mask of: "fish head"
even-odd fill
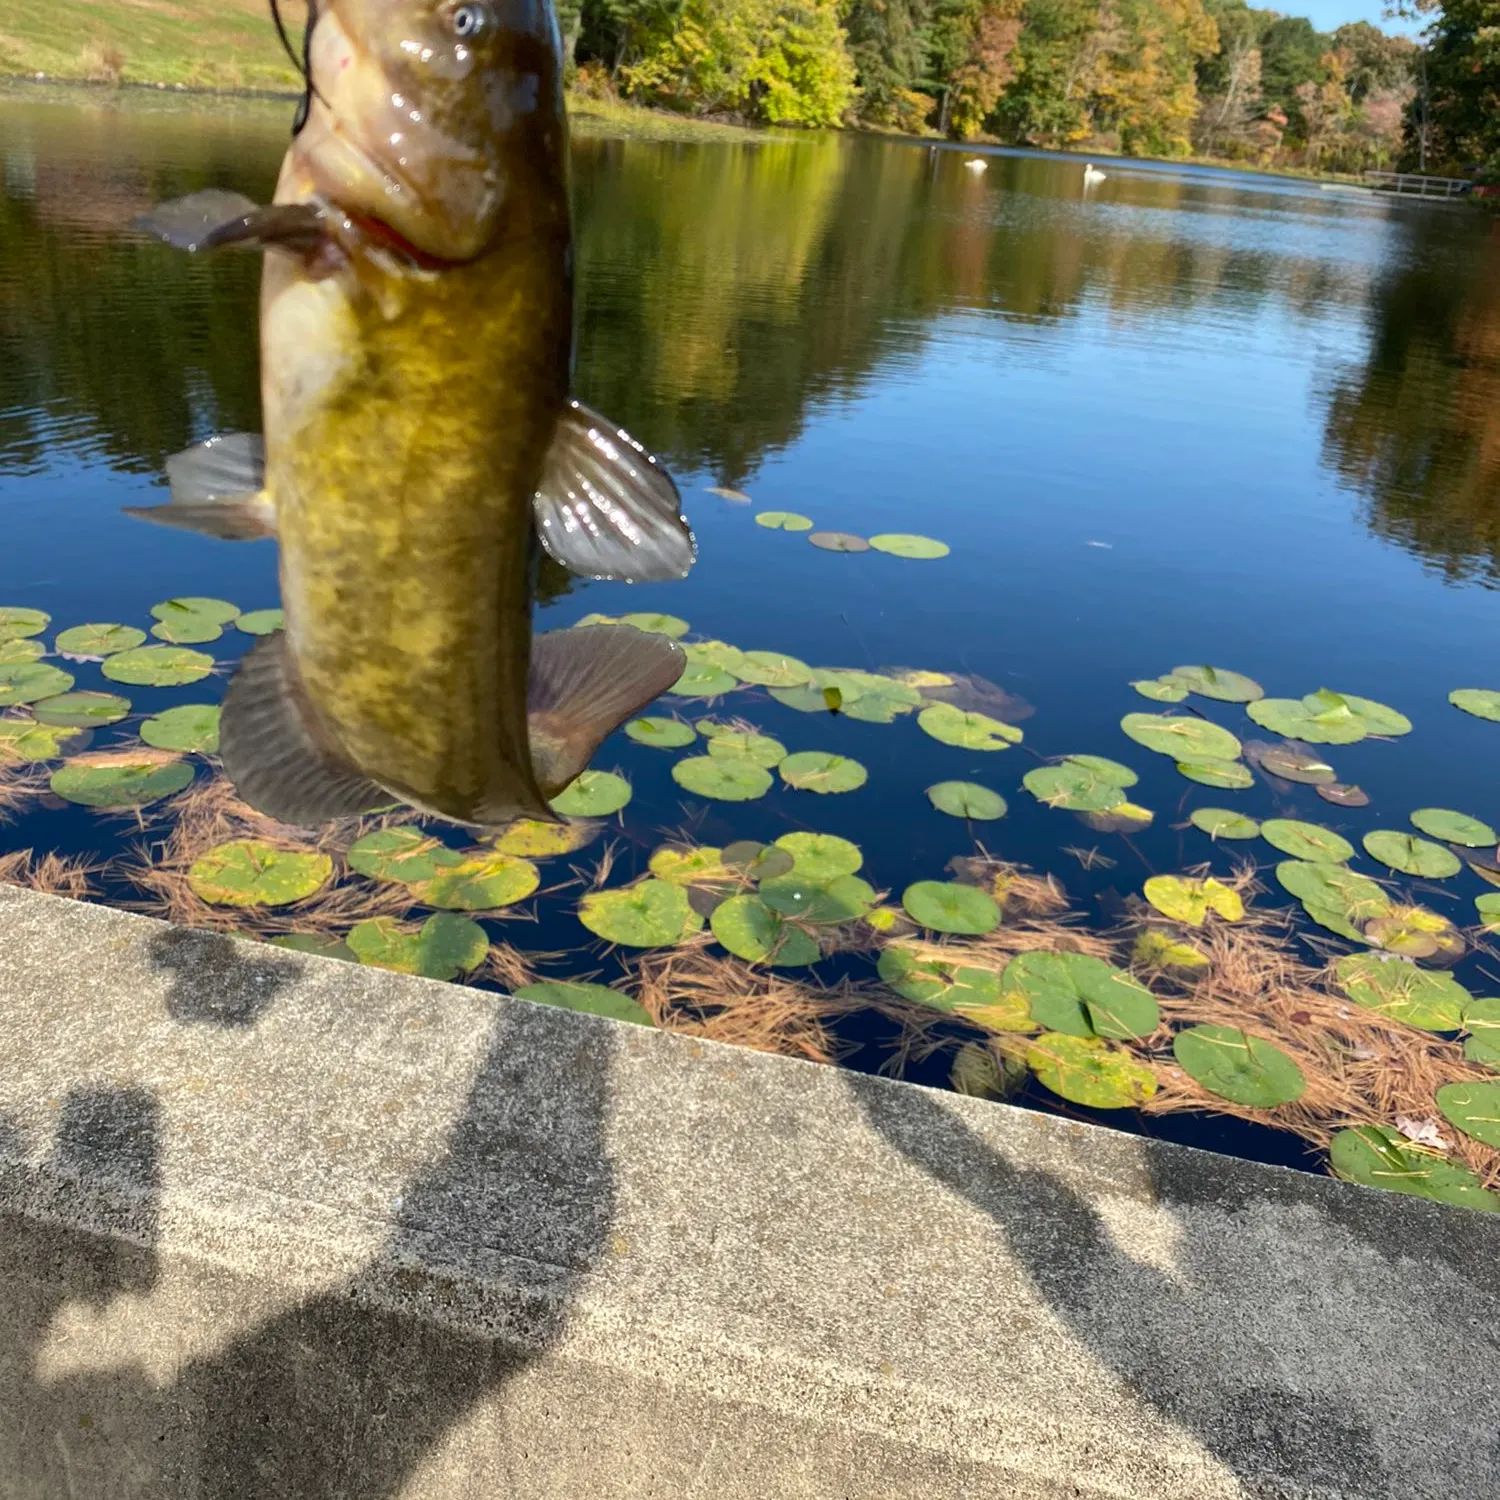
[[[311,10],[307,57],[310,91],[306,122],[294,140],[288,164],[311,190],[347,214],[372,223],[428,259],[454,264],[473,261],[507,237],[566,227],[567,206],[561,46],[550,0],[318,0]]]

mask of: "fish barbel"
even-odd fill
[[[280,821],[311,823],[403,802],[463,823],[497,827],[520,817],[553,818],[547,802],[582,771],[604,737],[675,681],[685,663],[676,643],[620,625],[531,634],[537,542],[576,574],[638,581],[685,576],[696,553],[670,476],[625,432],[571,399],[572,256],[559,38],[546,0],[322,0],[308,16],[307,97],[270,206],[214,189],[160,206],[138,222],[168,242],[193,251],[245,244],[267,250],[260,297],[263,436],[216,437],[168,462],[172,502],[133,514],[227,538],[277,537],[285,628],[249,652],[227,691],[220,730],[223,766],[245,801]]]

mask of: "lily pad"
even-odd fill
[[[1177,762],[1176,769],[1181,775],[1197,783],[1219,789],[1239,790],[1246,789],[1255,783],[1249,768],[1237,761],[1227,760],[1211,760],[1202,762]]]
[[[1323,689],[1311,696],[1326,704],[1331,699],[1340,699],[1366,727],[1366,734],[1383,737],[1399,737],[1412,731],[1412,723],[1405,715],[1387,705],[1352,694],[1331,694]]]
[[[185,615],[170,620],[160,621],[151,628],[151,634],[158,639],[176,645],[190,645],[208,643],[218,640],[222,636],[223,627],[214,621],[202,616]]]
[[[1363,789],[1356,785],[1333,782],[1333,783],[1315,785],[1315,791],[1320,798],[1333,805],[1346,808],[1357,808],[1369,805],[1370,799],[1368,795]]]
[[[512,992],[515,998],[577,1012],[602,1016],[613,1020],[648,1026],[652,1024],[649,1014],[639,1002],[621,992],[598,984],[564,981],[539,981],[521,987]]]
[[[770,694],[775,700],[797,711],[819,713],[841,711],[863,696],[863,690],[857,679],[847,674],[828,669],[813,669],[811,684],[788,688],[770,688]]]
[[[1404,1136],[1389,1127],[1369,1125],[1342,1129],[1333,1136],[1329,1149],[1330,1168],[1335,1175],[1348,1181],[1487,1212],[1500,1212],[1500,1198],[1483,1188],[1475,1174],[1431,1152],[1414,1147]]]
[[[142,645],[147,638],[145,632],[123,624],[105,623],[80,625],[60,632],[55,641],[55,649],[66,656],[82,658],[100,658]]]
[[[984,935],[999,925],[1001,915],[999,906],[991,896],[975,887],[956,883],[927,880],[910,884],[903,893],[902,904],[909,916],[921,926],[937,932],[967,935]]]
[[[1421,808],[1410,814],[1410,822],[1421,831],[1444,842],[1471,847],[1496,846],[1500,841],[1500,837],[1490,825],[1462,813],[1440,808]]]
[[[1452,1082],[1439,1088],[1436,1093],[1438,1108],[1448,1122],[1472,1138],[1492,1147],[1500,1148],[1500,1082]]]
[[[354,872],[371,878],[412,885],[435,878],[441,868],[454,866],[462,862],[465,856],[439,839],[411,825],[373,831],[359,838],[349,849],[346,862]]]
[[[950,1086],[955,1092],[966,1096],[996,1100],[1006,1099],[1021,1086],[1029,1075],[1029,1070],[1023,1062],[997,1053],[984,1043],[968,1042],[957,1048],[950,1073]]]
[[[1135,786],[1139,780],[1137,773],[1131,768],[1110,758],[1091,754],[1074,754],[1064,757],[1064,763],[1085,768],[1101,779],[1109,782],[1123,789]]]
[[[213,669],[214,661],[210,655],[185,648],[161,645],[130,649],[107,657],[101,668],[103,675],[113,681],[136,686],[180,686],[192,684],[208,676]]]
[[[1190,692],[1218,701],[1233,703],[1248,703],[1263,697],[1263,689],[1258,683],[1240,673],[1205,665],[1174,667],[1169,675],[1172,680],[1185,684]]]
[[[1023,775],[1022,784],[1031,795],[1046,806],[1080,812],[1106,812],[1127,802],[1125,793],[1118,781],[1101,775],[1097,770],[1074,757],[1056,765],[1037,767]]]
[[[501,853],[497,850],[464,857],[453,863],[441,861],[435,874],[429,879],[411,884],[412,895],[423,904],[448,910],[487,911],[511,905],[532,895],[540,885],[540,871],[526,858]]]
[[[571,852],[582,847],[592,839],[598,829],[598,824],[580,820],[562,823],[549,823],[538,820],[522,819],[512,824],[494,840],[494,846],[502,853],[534,858],[551,857]]]
[[[686,790],[696,795],[718,800],[739,802],[760,799],[770,788],[774,779],[766,768],[743,756],[711,755],[682,759],[672,766],[672,778]]]
[[[1448,973],[1423,970],[1402,959],[1373,953],[1347,955],[1337,963],[1335,974],[1338,985],[1351,1000],[1390,1019],[1430,1031],[1456,1031],[1461,1027],[1464,1010],[1473,997]]]
[[[606,817],[623,809],[631,801],[632,791],[629,781],[614,773],[596,770],[585,770],[561,793],[548,803],[553,811],[568,817]]]
[[[1415,959],[1439,959],[1451,963],[1462,957],[1465,950],[1464,938],[1447,918],[1425,907],[1393,905],[1387,914],[1371,919],[1364,924],[1363,933],[1365,940],[1388,952]]]
[[[489,950],[489,940],[483,928],[471,919],[442,911],[428,918],[417,930],[386,916],[358,923],[346,938],[349,946],[362,963],[402,973],[449,981],[480,966]]]
[[[1130,802],[1123,802],[1105,811],[1084,811],[1077,814],[1078,818],[1092,830],[1103,833],[1135,833],[1149,827],[1154,819],[1154,813],[1149,809]]]
[[[863,865],[863,855],[858,846],[850,841],[833,835],[800,831],[780,836],[774,844],[793,858],[792,872],[801,879],[816,883],[832,881],[842,875],[855,874]]]
[[[1230,922],[1240,921],[1244,915],[1243,901],[1237,892],[1213,878],[1201,879],[1177,876],[1157,876],[1146,880],[1143,890],[1148,902],[1170,919],[1195,927],[1201,927],[1210,911]]]
[[[815,925],[851,921],[865,916],[875,904],[877,894],[869,884],[856,875],[842,875],[829,882],[816,884],[791,875],[761,880],[759,894],[767,905],[784,916]]]
[[[835,753],[808,751],[789,755],[777,765],[778,774],[787,785],[800,790],[823,794],[843,793],[853,791],[864,785],[868,778],[867,770],[859,761]]]
[[[1335,864],[1290,860],[1277,864],[1276,873],[1279,883],[1302,903],[1305,911],[1314,921],[1353,941],[1362,941],[1362,928],[1367,921],[1388,915],[1392,909],[1392,902],[1383,888],[1369,878]]]
[[[1214,839],[1247,840],[1257,837],[1261,826],[1253,819],[1227,809],[1211,808],[1198,808],[1189,815],[1191,823]]]
[[[45,642],[34,638],[0,639],[0,665],[17,665],[41,660],[47,654]]]
[[[951,550],[948,545],[940,541],[920,535],[887,533],[874,536],[869,539],[869,546],[875,550],[901,558],[925,560],[939,559],[948,556]]]
[[[993,1014],[1001,999],[1000,978],[993,970],[964,965],[959,961],[922,957],[907,945],[893,943],[882,950],[877,966],[880,977],[887,986],[904,998],[948,1012],[977,1009]],[[1013,1007],[1007,1018],[1016,1024],[999,1026],[990,1029],[1030,1031],[1037,1029],[1021,1002]]]
[[[122,809],[146,806],[183,790],[194,778],[192,765],[162,752],[140,751],[105,752],[72,760],[56,770],[49,779],[52,792],[68,801],[97,809]]]
[[[744,654],[739,648],[727,642],[715,640],[683,644],[682,649],[689,663],[694,665],[717,668],[733,677],[737,677]]]
[[[1331,784],[1335,781],[1336,773],[1323,756],[1311,747],[1293,742],[1268,743],[1260,741],[1246,741],[1244,748],[1246,759],[1270,775],[1289,782],[1312,785]]]
[[[1078,1037],[1098,1036],[1114,1039],[1143,1038],[1154,1032],[1160,1024],[1159,1008],[1151,992],[1126,973],[1097,958],[1075,953],[1036,952],[1020,954],[1008,962],[1001,982],[1004,992],[1022,996],[1031,1017],[1048,1030]]]
[[[680,677],[666,693],[678,697],[707,699],[721,696],[736,689],[739,685],[736,677],[719,667],[689,661]]]
[[[928,787],[926,795],[936,809],[951,816],[978,821],[991,821],[1003,817],[1008,809],[1003,796],[990,789],[972,782],[948,781]]]
[[[98,728],[119,722],[128,716],[131,710],[131,702],[122,696],[94,691],[64,692],[36,704],[34,711],[37,723],[78,728]]]
[[[815,939],[794,925],[757,895],[744,894],[733,897],[717,906],[710,921],[715,938],[730,953],[749,962],[763,962],[782,967],[798,967],[814,963],[821,955]]]
[[[744,682],[760,686],[785,688],[805,686],[813,682],[813,670],[795,657],[773,651],[753,650],[742,653],[739,665],[735,669],[736,675]]]
[[[831,531],[810,532],[807,539],[815,546],[830,552],[853,553],[870,551],[870,543],[862,537],[846,533]]]
[[[693,912],[683,888],[658,879],[648,879],[631,887],[593,892],[583,897],[578,906],[579,921],[592,932],[613,944],[644,948],[668,945],[676,942],[689,930],[701,926],[701,919]]]
[[[46,725],[28,720],[0,719],[0,766],[9,763],[37,763],[58,758],[64,753],[63,748],[68,742],[79,737],[82,731],[76,727]]]
[[[1171,703],[1182,702],[1188,695],[1188,686],[1174,677],[1164,676],[1158,678],[1133,681],[1130,685],[1138,694],[1152,701]]]
[[[216,754],[219,748],[220,708],[216,705],[195,705],[174,707],[144,721],[140,728],[140,737],[147,745],[168,750]]]
[[[1362,842],[1367,853],[1385,865],[1408,875],[1432,879],[1443,879],[1459,872],[1463,863],[1452,851],[1429,841],[1398,831],[1378,830],[1364,835]]]
[[[751,880],[770,879],[791,872],[796,863],[792,854],[785,849],[751,840],[739,840],[725,846],[722,852],[723,863],[726,867]],[[842,869],[833,874],[853,873]],[[806,835],[812,839],[820,836]]]
[[[359,962],[358,957],[345,941],[334,936],[316,933],[293,933],[269,939],[271,945],[285,950],[348,962]]]
[[[807,532],[812,530],[814,524],[811,519],[798,513],[771,510],[760,512],[754,517],[756,524],[767,529],[780,530],[791,532]]]
[[[1336,833],[1321,826],[1291,819],[1267,819],[1261,825],[1261,834],[1274,848],[1296,859],[1311,862],[1342,863],[1353,857],[1355,851],[1353,845]]]
[[[1300,1099],[1307,1085],[1303,1073],[1294,1060],[1270,1042],[1236,1028],[1220,1025],[1196,1025],[1178,1033],[1173,1040],[1173,1054],[1182,1069],[1212,1094],[1244,1106],[1269,1109]]]
[[[1128,1052],[1097,1037],[1086,1038],[1054,1033],[1043,1036],[1029,1046],[1025,1057],[1041,1083],[1062,1098],[1087,1107],[1109,1109],[1130,1107],[1143,1103],[1157,1091],[1155,1074]]]
[[[23,607],[0,607],[0,641],[31,637],[42,634],[51,622],[51,616],[39,610]]]
[[[709,756],[747,759],[767,769],[773,768],[787,757],[787,749],[781,742],[772,737],[753,732],[725,731],[712,737],[708,743]]]
[[[32,661],[0,664],[0,706],[33,703],[66,693],[74,686],[75,678],[69,673],[45,662]]]
[[[186,596],[173,598],[153,606],[150,613],[156,620],[166,622],[192,617],[208,620],[222,626],[233,622],[240,614],[238,607],[226,601],[215,598]]]
[[[1500,1071],[1500,999],[1485,998],[1472,1000],[1465,1008],[1463,1020],[1464,1030],[1469,1033],[1464,1044],[1464,1055],[1468,1060]]]
[[[263,636],[271,634],[284,627],[284,611],[278,607],[247,612],[238,616],[234,622],[236,628],[245,633],[256,636]]]
[[[1448,700],[1454,706],[1474,716],[1493,721],[1500,721],[1500,691],[1481,689],[1458,689],[1449,693]],[[1,634],[4,626],[0,626]]]
[[[192,864],[188,874],[189,885],[201,899],[213,904],[241,907],[281,907],[303,900],[321,889],[333,875],[333,862],[325,853],[286,851],[257,840],[234,840],[211,849]]]
[[[676,640],[686,634],[689,628],[689,622],[673,615],[656,612],[634,612],[620,616],[619,623],[631,626],[646,633],[660,634]]]
[[[664,846],[653,853],[649,861],[649,869],[654,877],[677,885],[690,885],[697,882],[727,881],[735,879],[735,873],[727,868],[723,861],[723,851],[719,848],[706,846],[687,848]]]
[[[1366,737],[1367,726],[1345,706],[1342,712],[1334,707],[1320,706],[1314,701],[1310,707],[1308,700],[1269,698],[1247,705],[1247,713],[1258,725],[1287,738],[1322,744],[1352,744]]]
[[[918,715],[918,722],[923,731],[941,743],[969,750],[998,751],[1023,741],[1023,731],[983,713],[966,712],[951,704],[939,703],[925,709]]]
[[[1198,972],[1211,967],[1210,960],[1195,947],[1156,928],[1148,928],[1137,936],[1132,951],[1132,963],[1150,970],[1173,970],[1185,972]]]
[[[1206,720],[1193,717],[1130,713],[1121,720],[1121,727],[1128,736],[1148,749],[1194,764],[1210,761],[1233,761],[1239,756],[1241,747],[1238,739],[1227,730]]]
[[[684,721],[662,717],[642,717],[630,721],[624,726],[627,736],[639,743],[666,749],[679,748],[694,742],[697,736],[692,726]]]

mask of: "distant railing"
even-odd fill
[[[1374,171],[1365,171],[1364,179],[1376,189],[1425,197],[1450,198],[1468,193],[1473,187],[1471,180],[1415,174]]]

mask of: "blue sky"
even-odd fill
[[[1270,6],[1286,15],[1306,15],[1319,31],[1332,31],[1342,24],[1365,19],[1391,34],[1415,35],[1421,28],[1423,22],[1386,18],[1381,0],[1283,0]]]

